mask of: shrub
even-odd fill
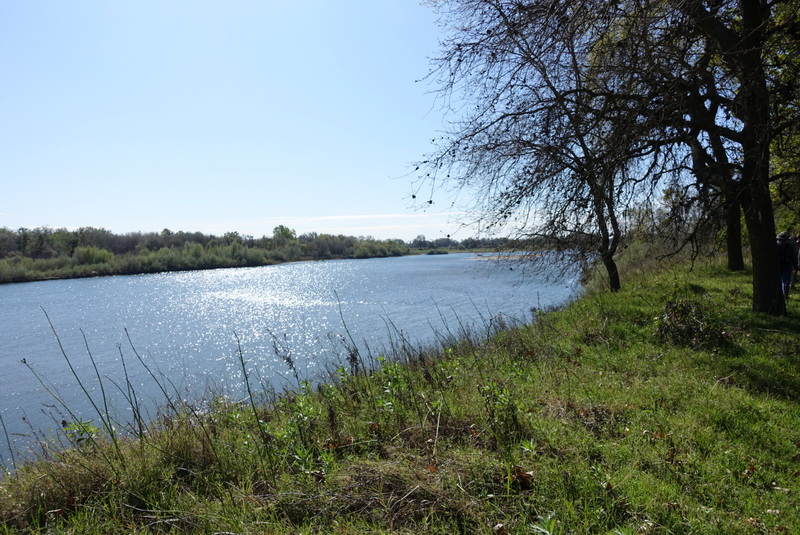
[[[88,265],[108,263],[114,260],[114,255],[111,251],[91,246],[80,246],[75,249],[72,257],[76,264],[81,265]]]
[[[667,302],[661,315],[656,319],[658,335],[664,340],[677,345],[689,345],[695,347],[724,342],[726,337],[719,318],[712,313],[708,307],[701,302],[683,297],[675,297]]]

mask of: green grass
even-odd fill
[[[495,333],[488,341],[467,333],[434,349],[404,348],[393,358],[374,358],[374,372],[364,375],[363,357],[352,353],[328,383],[275,397],[250,374],[249,387],[254,403],[236,404],[219,399],[203,412],[174,402],[145,430],[113,443],[97,428],[72,427],[73,448],[25,465],[0,483],[0,533],[463,533],[611,534],[800,533],[800,410],[799,292],[789,304],[790,316],[777,318],[750,313],[749,273],[728,273],[716,262],[698,262],[690,271],[685,263],[631,275],[617,294],[595,290],[563,310],[539,315],[534,324]]]

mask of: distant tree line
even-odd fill
[[[469,238],[460,242],[449,237],[429,240],[422,234],[409,243],[399,239],[378,240],[368,236],[364,237],[311,233],[298,234],[292,229],[279,224],[271,235],[258,238],[233,232],[218,236],[194,232],[164,230],[160,232],[115,234],[103,228],[85,227],[74,230],[47,227],[11,229],[0,227],[0,283],[124,274],[132,274],[231,267],[253,267],[292,261],[400,256],[423,250],[498,249],[506,243],[504,238],[481,239]]]
[[[410,248],[420,250],[442,249],[447,250],[495,250],[506,249],[511,242],[507,237],[469,237],[460,241],[454,239],[449,236],[430,240],[427,239],[425,235],[419,235],[408,244]]]
[[[218,236],[194,232],[173,231],[166,229],[160,232],[115,234],[103,228],[85,227],[74,230],[41,227],[33,229],[22,228],[15,230],[0,227],[0,282],[18,282],[58,278],[66,278],[234,267],[254,267],[291,261],[348,258],[362,258],[400,256],[410,252],[409,247],[401,240],[377,240],[370,237],[363,237],[310,233],[297,236],[294,230],[281,225],[275,228],[272,235],[258,238],[233,232]]]

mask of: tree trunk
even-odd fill
[[[744,260],[742,250],[741,205],[737,199],[728,194],[724,202],[724,209],[726,221],[726,244],[727,266],[730,271],[740,271],[744,269]]]
[[[771,127],[770,100],[761,48],[764,42],[769,10],[760,0],[740,0],[743,25],[742,31],[744,50],[734,61],[739,65],[740,96],[742,100],[742,145],[743,157],[741,202],[749,235],[753,269],[753,311],[774,315],[782,315],[787,313],[780,282],[774,216],[769,188]]]
[[[601,255],[601,258],[608,275],[609,284],[611,292],[616,292],[620,290],[621,286],[619,272],[616,264],[613,258],[613,253],[611,254],[605,254]]]
[[[703,0],[683,0],[678,4],[716,44],[723,61],[735,77],[737,85],[735,113],[743,125],[737,137],[742,149],[742,173],[738,199],[741,205],[749,235],[753,270],[753,311],[776,315],[785,314],[786,308],[780,285],[773,209],[769,190],[771,125],[770,96],[767,86],[763,52],[770,16],[770,7],[762,0],[738,0],[737,4],[740,21],[735,24],[708,11]]]
[[[590,183],[589,187],[592,195],[593,205],[601,237],[598,251],[608,275],[610,290],[615,293],[620,290],[621,286],[618,268],[613,258],[619,245],[621,232],[614,208],[615,207],[612,184],[614,180],[609,176],[603,176],[604,180]]]
[[[750,243],[753,272],[752,278],[753,288],[753,311],[776,315],[782,315],[786,313],[784,298],[781,290],[777,248],[771,202],[768,194],[756,192],[754,186],[746,191],[742,202],[744,210],[745,220],[750,238]]]

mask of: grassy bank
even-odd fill
[[[561,311],[540,315],[534,324],[506,332],[489,323],[481,333],[442,333],[440,347],[427,350],[396,344],[398,361],[349,353],[328,385],[313,388],[301,382],[298,392],[282,395],[263,390],[253,370],[245,387],[251,395],[246,403],[217,402],[207,411],[169,399],[160,418],[145,429],[130,425],[128,438],[107,435],[97,423],[65,430],[76,446],[51,458],[28,463],[0,485],[0,532],[81,533],[538,533],[542,534],[737,533],[799,533],[800,421],[799,293],[789,304],[790,317],[776,318],[751,314],[749,273],[729,274],[717,262],[659,269],[630,277],[619,294],[595,291]],[[377,366],[373,374],[362,373],[368,364]]]

